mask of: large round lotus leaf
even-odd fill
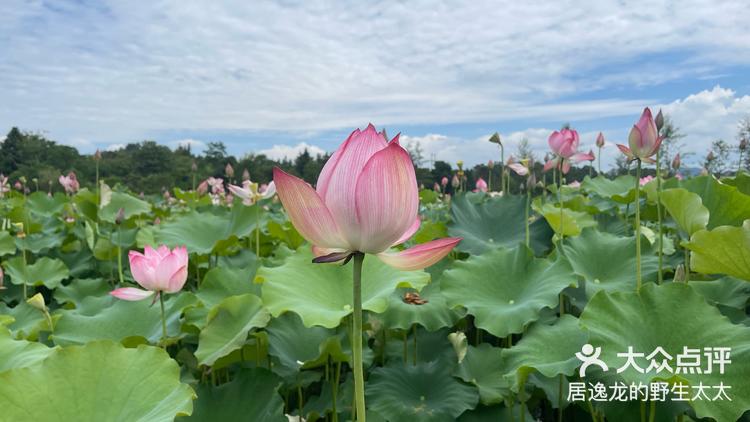
[[[459,422],[518,422],[521,418],[521,405],[517,402],[513,408],[504,406],[478,407],[479,408],[464,413],[456,420]],[[529,412],[528,408],[523,408],[526,413],[525,420],[531,422],[535,420],[533,416]]]
[[[458,320],[459,316],[456,312],[448,307],[440,289],[440,281],[434,281],[422,289],[419,293],[419,300],[427,302],[420,304],[409,300],[409,294],[415,294],[417,290],[404,288],[398,289],[388,297],[388,308],[381,316],[384,326],[391,329],[410,329],[415,323],[424,327],[429,331],[434,331],[444,327],[451,326]]]
[[[576,284],[576,277],[567,261],[559,260],[552,262],[546,259],[535,258],[529,249],[520,246],[514,249],[497,249],[478,256],[473,256],[463,262],[457,262],[454,268],[446,271],[441,280],[441,289],[450,307],[463,306],[474,316],[476,326],[500,337],[522,332],[526,325],[539,319],[542,307],[555,307],[558,303],[558,294],[567,287]]]
[[[697,281],[691,280],[689,283],[692,288],[699,293],[704,296],[709,303],[733,308],[740,309],[744,312],[750,298],[750,283],[733,277],[723,277],[717,280],[701,281]]]
[[[195,402],[193,414],[189,417],[177,419],[179,421],[232,421],[251,420],[261,422],[287,422],[283,412],[284,403],[278,392],[282,380],[270,371],[260,368],[254,369],[245,369],[237,373],[232,381],[215,388],[205,384],[199,385],[197,389],[198,398]]]
[[[745,171],[741,171],[734,177],[730,177],[722,178],[721,182],[728,185],[736,187],[742,194],[750,195],[750,173]]]
[[[600,290],[610,291],[630,291],[635,289],[635,280],[634,276],[636,267],[635,237],[621,237],[591,229],[584,231],[580,237],[567,239],[563,247],[566,256],[575,273],[583,277],[585,281],[586,296],[590,298]],[[658,273],[658,259],[651,251],[652,247],[646,240],[642,239],[641,271],[644,282],[656,281]]]
[[[707,274],[723,274],[733,276],[750,282],[750,219],[741,227],[722,226],[709,231],[703,230],[696,232],[686,246],[692,251],[691,258],[691,270]]]
[[[493,347],[486,343],[482,343],[477,347],[469,346],[466,356],[456,368],[455,375],[459,377],[466,382],[475,385],[478,389],[480,396],[481,402],[486,405],[501,403],[502,401],[511,397],[510,387],[511,383],[504,377],[508,371],[501,356],[502,349]]]
[[[147,202],[122,192],[112,192],[111,198],[110,202],[99,211],[99,218],[104,221],[114,223],[120,209],[123,209],[124,213],[125,219],[129,219],[133,216],[148,213],[151,211],[151,205]]]
[[[390,422],[427,422],[453,421],[464,412],[475,407],[479,398],[476,388],[462,383],[450,375],[449,369],[439,362],[432,362],[413,365],[381,367],[372,371],[366,386],[367,406]]]
[[[425,362],[440,361],[444,365],[452,367],[456,362],[457,355],[454,348],[449,339],[450,330],[446,328],[431,332],[425,330],[417,326],[415,339],[415,330],[403,331],[390,331],[385,343],[385,362],[406,362],[413,365],[416,357],[416,362]],[[376,337],[378,351],[383,350],[382,338],[382,332]]]
[[[260,288],[252,282],[254,272],[243,268],[215,267],[208,271],[204,276],[196,295],[206,307],[212,307],[218,304],[226,297],[251,293],[260,296]]]
[[[731,348],[731,363],[725,365],[725,372],[721,375],[717,364],[711,373],[693,374],[688,373],[674,374],[664,370],[657,374],[655,369],[642,373],[630,366],[618,375],[626,384],[641,382],[645,384],[657,379],[689,384],[696,387],[699,383],[715,387],[721,383],[732,388],[726,392],[732,400],[696,400],[691,403],[698,417],[712,417],[720,421],[736,421],[750,406],[750,385],[747,381],[750,377],[750,328],[732,324],[688,285],[681,283],[672,283],[660,286],[645,284],[638,293],[602,292],[593,297],[581,315],[580,322],[590,333],[590,344],[601,348],[600,359],[608,365],[609,371],[602,374],[615,376],[616,370],[624,366],[626,359],[616,354],[627,352],[630,345],[634,352],[643,353],[647,356],[660,347],[673,358],[668,362],[674,370],[676,356],[684,352],[684,347],[698,349],[724,347]],[[636,363],[644,370],[650,362],[644,358],[636,358]],[[702,369],[708,366],[704,355],[700,352]],[[656,355],[657,364],[664,359],[662,355]],[[712,398],[717,391],[711,390]]]
[[[330,355],[334,361],[349,361],[349,355],[343,351],[342,342],[344,342],[342,334],[338,334],[335,330],[322,327],[305,327],[298,315],[291,313],[286,313],[272,320],[266,328],[269,340],[269,354],[277,358],[283,366],[293,369],[310,368],[325,362]]]
[[[622,175],[612,180],[602,176],[591,178],[587,176],[581,184],[581,188],[586,191],[595,193],[601,197],[610,198],[615,201],[621,203],[629,203],[634,201],[635,197],[635,177],[630,175]]]
[[[7,320],[2,323],[11,331],[13,337],[19,339],[27,339],[33,341],[37,341],[40,331],[50,331],[49,323],[41,312],[37,309],[29,305],[25,301],[17,303],[14,307],[10,308],[4,302],[0,301],[0,316]]]
[[[16,245],[14,239],[10,233],[6,231],[2,230],[0,233],[0,256],[3,256],[13,254],[16,252]]]
[[[512,247],[525,242],[525,216],[526,198],[522,196],[492,197],[483,202],[476,204],[472,203],[467,196],[459,195],[453,199],[451,204],[452,222],[448,229],[449,235],[464,238],[457,248],[462,251],[477,254],[500,247]],[[551,247],[552,231],[544,219],[536,217],[530,226],[530,235],[531,247],[539,256]]]
[[[130,302],[111,298],[111,306],[103,309],[97,314],[89,315],[83,310],[67,310],[59,311],[60,317],[55,326],[55,332],[51,337],[57,345],[83,344],[98,339],[106,339],[116,341],[121,341],[131,337],[139,337],[155,344],[161,340],[162,335],[161,314],[159,304],[152,305],[150,299],[134,302]],[[181,293],[177,295],[165,295],[165,306],[168,335],[173,337],[180,335],[180,315],[185,308],[198,301],[192,293]]]
[[[106,307],[111,303],[111,297],[108,293],[112,289],[109,283],[100,277],[93,279],[74,279],[68,285],[60,286],[54,291],[53,297],[61,305],[67,304],[66,308],[76,308],[79,313],[89,315],[94,315]]]
[[[743,194],[735,187],[721,183],[712,176],[700,176],[680,181],[675,179],[669,180],[662,188],[681,187],[699,195],[703,204],[708,210],[710,214],[709,220],[707,228],[712,229],[719,226],[726,225],[738,226],[742,224],[744,220],[750,219],[750,196]]]
[[[697,231],[706,228],[710,218],[708,209],[702,204],[701,197],[694,193],[682,188],[665,189],[661,193],[661,201],[670,215],[684,232],[691,235]]]
[[[37,254],[44,250],[52,249],[60,247],[65,239],[65,234],[60,231],[55,231],[54,229],[50,229],[43,232],[29,234],[23,239],[16,238],[15,242],[18,249],[22,249],[32,253]]]
[[[562,212],[558,205],[548,202],[543,205],[535,202],[535,210],[541,214],[557,235],[561,234],[567,237],[574,236],[578,236],[584,228],[597,226],[597,224],[591,215],[586,212],[575,211],[565,207],[562,208]]]
[[[287,311],[292,311],[299,314],[306,326],[320,325],[329,328],[338,326],[342,318],[350,314],[353,308],[352,287],[352,265],[328,264],[312,264],[312,255],[308,248],[303,246],[278,267],[261,267],[256,274],[255,281],[262,284],[262,295],[264,304],[275,317]],[[429,282],[429,275],[422,271],[403,272],[388,266],[375,257],[369,255],[364,261],[362,279],[362,297],[363,309],[378,313],[383,312],[387,306],[387,297],[398,287],[411,287],[420,289]]]
[[[142,345],[135,349],[127,349],[115,343],[103,341],[57,350],[41,363],[31,367],[14,369],[0,374],[0,405],[3,419],[10,421],[148,421],[171,421],[178,415],[189,415],[192,409],[193,390],[186,384],[181,383],[179,366],[163,349]]]
[[[242,347],[246,340],[248,333],[251,329],[265,327],[270,319],[270,314],[263,306],[260,298],[252,294],[241,295],[228,297],[210,310],[207,319],[207,325],[200,331],[199,346],[195,354],[200,364],[211,365],[218,359]]]
[[[28,195],[27,200],[27,206],[29,210],[36,214],[47,217],[53,216],[62,212],[65,206],[68,201],[65,195],[57,193],[53,196],[49,196],[47,193],[40,191]]]
[[[43,285],[51,289],[59,286],[62,280],[68,277],[69,273],[68,269],[61,260],[45,257],[39,258],[32,265],[25,264],[22,257],[14,257],[4,262],[3,266],[10,277],[13,284],[20,285],[25,284],[30,286]]]
[[[44,359],[50,355],[56,348],[50,348],[38,342],[31,342],[24,340],[15,340],[11,338],[10,333],[6,328],[0,326],[0,373],[15,368],[31,366]]]
[[[234,236],[238,238],[249,235],[255,228],[256,217],[255,206],[249,207],[240,204],[234,206],[230,212],[222,212],[218,214],[206,212],[199,213],[194,211],[177,217],[173,220],[164,222],[159,226],[159,230],[155,231],[154,236],[158,243],[173,246],[186,245],[188,251],[192,253],[207,254],[212,252],[216,248],[221,250],[222,242]]]
[[[552,377],[560,374],[567,375],[572,375],[581,362],[574,356],[586,342],[588,336],[584,330],[580,327],[576,318],[569,315],[564,315],[553,325],[549,325],[538,323],[532,326],[516,346],[503,350],[503,362],[515,384],[513,390],[518,391],[521,383],[525,383],[530,373],[537,371],[546,377]]]

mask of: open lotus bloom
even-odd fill
[[[273,181],[268,185],[259,185],[248,180],[243,182],[241,187],[236,185],[228,184],[228,189],[236,196],[242,199],[244,204],[249,206],[254,204],[258,200],[270,198],[274,196],[276,192],[275,184]]]
[[[59,182],[64,189],[66,193],[74,193],[78,191],[80,186],[76,176],[74,172],[70,172],[67,176],[62,176],[64,175],[59,176]]]
[[[593,160],[593,155],[578,152],[579,140],[579,136],[576,130],[568,129],[561,129],[563,130],[553,132],[548,139],[548,143],[554,155],[552,159],[547,161],[544,166],[544,172],[554,168],[560,168],[565,175],[570,169],[571,164],[582,161]]]
[[[658,152],[662,139],[658,134],[657,127],[649,108],[645,108],[639,120],[633,127],[630,132],[628,140],[629,147],[619,144],[616,146],[631,160],[639,159],[649,163],[656,163],[652,157]]]
[[[156,250],[149,246],[146,246],[143,254],[136,251],[129,251],[130,268],[134,279],[143,289],[126,287],[113,290],[110,294],[120,299],[131,301],[141,300],[151,296],[155,293],[175,293],[181,290],[187,279],[188,254],[185,246],[177,247],[171,250],[163,244]]]
[[[355,130],[334,153],[324,166],[318,179],[317,190],[302,180],[286,173],[278,168],[274,168],[274,179],[278,195],[292,222],[302,236],[312,243],[316,262],[334,262],[347,259],[357,252],[375,254],[386,264],[402,270],[422,269],[435,263],[445,256],[462,239],[458,238],[444,238],[418,245],[400,252],[387,252],[390,247],[400,244],[411,238],[420,226],[418,211],[419,203],[417,183],[413,164],[407,151],[399,145],[398,135],[388,143],[384,132],[379,133],[370,125],[363,131]]]

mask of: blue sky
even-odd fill
[[[96,148],[113,149],[129,142],[151,139],[173,146],[190,142],[198,152],[208,141],[224,141],[232,154],[262,152],[275,157],[294,155],[305,147],[317,152],[335,149],[351,130],[371,122],[393,134],[401,131],[407,143],[420,143],[427,157],[475,163],[498,157],[495,147],[485,140],[493,131],[501,132],[511,153],[522,138],[527,138],[538,153],[543,154],[549,133],[567,121],[580,131],[584,148],[591,146],[598,130],[611,142],[623,142],[643,107],[663,108],[686,134],[684,150],[700,158],[717,137],[734,142],[737,122],[750,113],[750,10],[744,1],[566,1],[542,2],[374,1],[359,9],[349,2],[143,1],[57,1],[7,0],[0,3],[0,80],[4,95],[0,105],[0,131],[15,126],[45,133],[52,139],[92,153]],[[611,143],[604,150],[605,165],[618,153]]]

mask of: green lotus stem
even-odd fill
[[[257,201],[255,205],[256,207],[256,257],[260,258],[260,206],[258,202]]]
[[[408,362],[408,335],[406,330],[404,330],[403,337],[403,360],[405,366]]]
[[[336,366],[336,372],[334,378],[332,397],[333,402],[332,405],[333,418],[333,422],[338,422],[337,402],[338,388],[340,380],[341,366],[341,362],[339,361]]]
[[[23,263],[25,270],[27,267],[27,259],[25,245],[22,249],[22,255]],[[27,288],[26,281],[25,279],[23,285],[22,283],[23,293],[23,300],[27,299],[28,295],[27,294]]]
[[[413,326],[413,340],[414,346],[413,359],[413,363],[415,367],[417,364],[418,351],[417,347],[417,339],[418,341],[417,334],[417,326],[415,323]]]
[[[520,382],[519,389],[520,412],[520,420],[521,422],[525,422],[526,405],[525,400],[525,390],[524,392],[525,386],[525,378],[522,378],[522,381]]]
[[[558,422],[562,422],[563,420],[563,406],[562,402],[563,394],[563,375],[561,374],[559,375],[558,396]]]
[[[685,269],[685,281],[686,285],[689,282],[690,278],[690,253],[689,249],[685,248],[684,249],[684,259],[685,265],[684,263]]]
[[[640,159],[637,159],[636,177],[635,184],[636,188],[635,209],[635,220],[636,254],[636,292],[639,291],[642,283],[641,272],[641,235],[640,212],[640,189],[641,167],[642,164]]]
[[[529,213],[531,193],[531,188],[527,188],[526,202],[525,211],[525,238],[526,246],[530,248],[530,232]]]
[[[166,349],[167,333],[166,321],[165,308],[164,303],[163,292],[158,292],[160,304],[161,312],[162,334],[162,342],[165,349]],[[212,369],[212,378],[214,374],[214,372]]]
[[[663,229],[662,222],[661,199],[661,185],[660,156],[660,151],[657,151],[656,160],[657,195],[657,223],[659,240],[658,241],[658,273],[657,284],[661,284],[663,281],[662,267],[663,269]]]
[[[304,404],[303,397],[303,393],[301,385],[298,385],[297,389],[299,406],[299,415],[302,420],[303,417],[303,410]]]
[[[652,400],[651,399],[650,403],[649,422],[653,422],[655,421],[656,407],[656,402]]]
[[[590,397],[586,397],[586,400],[587,406],[590,412],[591,416],[593,422],[597,422],[598,419],[595,411],[591,402]]]
[[[354,254],[353,283],[353,338],[352,342],[353,366],[355,386],[355,399],[356,421],[361,422],[365,422],[366,418],[365,403],[362,346],[362,303],[361,286],[362,266],[364,258],[364,253],[358,252]]]
[[[601,147],[598,147],[598,156],[597,154],[598,162],[598,175],[602,173],[601,168]]]
[[[124,284],[123,270],[122,259],[121,234],[121,228],[118,224],[118,244],[117,248],[118,260],[118,270],[120,286]]]

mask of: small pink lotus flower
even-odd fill
[[[570,187],[573,188],[580,188],[581,184],[579,181],[575,180],[571,182],[566,185]]]
[[[483,192],[487,192],[488,186],[482,177],[478,178],[475,184],[476,191]]]
[[[571,163],[589,160],[593,160],[593,156],[585,153],[581,153],[577,152],[579,144],[579,136],[576,130],[568,129],[562,129],[560,132],[556,131],[551,134],[548,140],[550,148],[554,154],[554,158],[546,162],[544,166],[544,171],[548,171],[551,169],[560,167],[564,175],[570,170]]]
[[[596,139],[596,146],[599,148],[601,148],[605,146],[605,140],[602,132],[599,132],[599,133]]]
[[[211,189],[212,194],[224,194],[225,192],[223,184],[224,183],[223,179],[219,178],[209,177],[206,181],[208,185]]]
[[[508,165],[508,167],[520,176],[525,176],[529,174],[529,168],[525,165],[521,163],[513,163]]]
[[[326,163],[319,176],[316,190],[302,180],[286,173],[278,168],[274,168],[274,179],[279,197],[292,222],[302,236],[312,243],[316,262],[334,262],[350,258],[357,252],[374,254],[388,265],[403,270],[417,270],[432,265],[444,257],[462,239],[458,238],[445,238],[418,245],[400,252],[387,252],[390,247],[403,243],[413,236],[420,226],[418,188],[414,167],[408,152],[399,145],[398,135],[389,142],[383,133],[378,133],[372,124],[363,131],[355,130],[334,153]]]
[[[73,194],[79,190],[80,186],[75,173],[71,171],[67,176],[61,175],[58,180],[63,187],[66,193]]]
[[[640,186],[643,186],[654,180],[654,177],[650,175],[640,178],[639,182]]]
[[[143,254],[136,251],[129,251],[129,257],[130,267],[134,280],[146,290],[128,287],[123,287],[110,292],[111,295],[120,299],[131,301],[142,300],[155,294],[168,293],[175,293],[181,290],[187,279],[188,254],[185,246],[175,248],[171,251],[167,246],[163,245],[155,250],[151,246],[146,246]]]
[[[205,180],[204,181],[200,183],[196,189],[199,195],[205,195],[208,191],[208,182],[209,181]]]
[[[656,124],[648,107],[644,110],[639,120],[633,127],[630,132],[628,141],[629,147],[619,144],[616,146],[631,160],[639,160],[650,163],[655,163],[655,159],[650,158],[656,154],[663,138],[659,136]]]
[[[228,188],[234,195],[242,199],[244,205],[250,206],[259,200],[271,198],[276,194],[276,187],[273,181],[269,185],[263,184],[258,187],[258,183],[254,183],[249,180],[243,182],[242,187],[230,184]]]
[[[449,181],[447,177],[445,176],[443,176],[440,183],[443,188],[447,186]]]

